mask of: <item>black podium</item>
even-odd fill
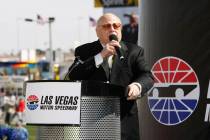
[[[100,140],[105,139],[116,140],[120,139],[121,135],[120,126],[120,98],[123,97],[126,90],[124,87],[119,86],[101,82],[91,81],[81,81],[81,100],[80,104],[81,110],[80,125],[71,125],[47,124],[49,125],[43,124],[39,124],[38,135],[38,139],[43,140],[49,139],[52,140],[62,140],[69,139],[73,140],[88,139],[95,139]],[[28,81],[31,82],[59,82],[57,81]],[[66,81],[58,81],[61,82],[68,82]],[[69,91],[70,96],[72,91]],[[67,83],[72,83],[71,81]],[[26,84],[27,86],[27,81]]]

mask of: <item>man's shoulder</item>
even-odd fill
[[[124,23],[123,28],[127,28],[130,27],[130,24],[125,24]]]
[[[100,41],[95,41],[93,42],[84,44],[80,46],[75,49],[75,56],[79,56],[84,59],[89,58],[87,57],[93,56],[100,52],[102,47],[99,42]]]
[[[128,50],[134,50],[132,49],[137,50],[135,49],[139,50],[144,49],[142,47],[136,44],[130,42],[126,42],[124,41],[122,42],[126,45],[124,46],[127,46]]]
[[[95,46],[95,43],[96,45],[98,41],[94,41],[94,42],[87,43],[79,46],[75,49],[78,50],[88,49],[86,48],[91,47]]]
[[[75,49],[75,53],[79,52],[90,51],[96,46],[97,46],[98,42],[99,41],[95,41],[93,42],[87,43],[79,46]]]

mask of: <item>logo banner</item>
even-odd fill
[[[81,83],[65,82],[27,82],[26,85],[26,123],[31,124],[66,124],[79,125],[80,123],[80,110],[81,88]]]
[[[95,7],[125,7],[134,6],[138,6],[139,4],[139,0],[94,0]]]

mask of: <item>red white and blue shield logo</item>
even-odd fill
[[[200,90],[199,82],[196,74],[194,70],[186,62],[179,58],[175,57],[164,57],[159,60],[153,65],[152,69],[152,73],[155,79],[155,83],[153,87],[149,92],[148,101],[150,110],[154,118],[160,123],[166,125],[176,125],[181,123],[187,119],[195,110],[199,100]]]

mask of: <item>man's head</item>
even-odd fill
[[[129,23],[132,25],[130,26],[134,26],[138,24],[138,16],[133,12],[130,14],[124,14],[124,18],[125,17],[129,18]]]
[[[138,25],[138,18],[136,14],[132,13],[131,12],[130,19],[130,24],[136,25],[137,23]]]
[[[120,39],[121,41],[122,35],[121,31],[122,27],[121,20],[116,15],[109,13],[107,13],[102,16],[101,16],[97,22],[96,31],[96,33],[99,39],[102,44],[105,44],[109,42],[109,37],[111,34],[115,34],[120,42]]]

